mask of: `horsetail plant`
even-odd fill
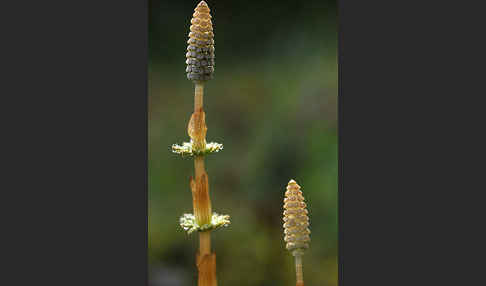
[[[190,178],[190,186],[192,194],[194,214],[184,214],[180,219],[180,226],[189,233],[197,231],[199,235],[199,250],[196,256],[196,263],[198,270],[198,286],[216,286],[216,254],[211,252],[211,241],[210,232],[220,227],[230,225],[229,216],[213,213],[209,193],[208,175],[205,170],[204,156],[208,154],[218,152],[223,149],[223,145],[218,143],[206,143],[206,137],[207,129],[203,107],[204,84],[207,80],[212,79],[214,70],[214,37],[211,19],[210,10],[205,1],[201,1],[195,8],[191,22],[186,58],[187,69],[186,67],[187,78],[195,83],[194,111],[190,119],[187,130],[189,136],[191,140],[180,145],[172,145],[172,151],[180,155],[194,158],[195,176]]]
[[[302,192],[299,185],[294,180],[290,180],[286,189],[284,201],[283,223],[285,237],[284,240],[286,243],[286,249],[290,251],[294,257],[296,270],[296,286],[304,286],[302,266],[302,257],[305,250],[309,247],[310,237],[309,238],[310,230],[308,229],[309,223],[308,213]]]

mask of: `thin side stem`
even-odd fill
[[[296,275],[296,286],[304,286],[303,276],[302,263],[302,255],[295,255],[295,259]]]

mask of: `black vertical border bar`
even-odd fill
[[[148,285],[147,234],[148,105],[148,1],[86,1],[34,1],[30,3],[10,1],[2,3],[2,19],[9,24],[2,27],[9,31],[2,33],[2,68],[6,76],[1,85],[2,102],[4,121],[9,128],[2,128],[2,143],[9,145],[3,148],[2,162],[8,165],[2,177],[2,188],[9,197],[1,200],[8,209],[1,207],[8,224],[2,223],[2,263],[7,266],[0,276],[0,285],[6,285],[135,286]]]
[[[343,103],[342,99],[343,89],[342,83],[343,61],[343,48],[342,43],[343,39],[342,10],[342,0],[337,0],[338,28],[338,104],[338,285],[343,286],[343,151]]]

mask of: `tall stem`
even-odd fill
[[[195,85],[195,92],[194,111],[196,112],[201,108],[203,108],[203,101],[204,87],[204,83],[202,82],[196,82]]]
[[[202,255],[210,254],[211,253],[210,248],[211,243],[210,238],[210,233],[211,232],[208,231],[199,233],[200,247],[199,253]],[[202,156],[197,156],[194,160],[196,181],[200,180],[201,176],[206,173],[205,170],[204,157]],[[211,217],[211,214],[208,214],[209,217]]]
[[[210,232],[202,232],[199,234],[200,246],[200,255],[204,255],[212,253],[210,249],[211,245]]]
[[[216,257],[214,253],[211,253],[211,242],[210,231],[199,232],[199,250],[196,261],[199,273],[198,282],[198,286],[217,286],[216,273]],[[211,219],[212,214],[211,211],[211,204],[209,196],[209,188],[206,183],[204,191],[208,193],[199,194],[198,198],[204,198],[204,199],[196,202],[195,207],[197,207],[204,212],[204,217]],[[198,184],[200,188],[205,181],[201,179],[204,175],[207,183],[207,176],[205,168],[204,156],[197,156],[194,158],[195,178],[195,182],[203,182]],[[196,82],[195,85],[194,112],[196,113],[203,110],[204,83],[200,82]]]
[[[197,156],[194,158],[195,174],[195,175],[197,179],[200,178],[201,175],[205,173],[205,168],[204,157],[202,156]]]

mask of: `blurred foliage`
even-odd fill
[[[212,232],[212,248],[217,254],[217,273],[219,285],[295,285],[293,258],[285,249],[282,224],[282,208],[285,189],[288,181],[293,178],[300,184],[308,205],[312,241],[304,259],[304,277],[307,285],[337,286],[337,25],[335,1],[206,1],[211,9],[215,34],[216,60],[214,79],[206,84],[204,100],[208,130],[207,140],[224,143],[224,150],[206,158],[213,210],[219,213],[231,215],[231,226]],[[171,145],[189,140],[186,130],[193,107],[194,86],[185,76],[185,55],[191,15],[198,1],[149,1],[149,250],[150,282],[152,286],[197,285],[197,274],[194,257],[198,247],[197,235],[188,236],[179,226],[179,218],[183,213],[192,212],[192,202],[188,177],[193,174],[193,161],[171,153]]]

